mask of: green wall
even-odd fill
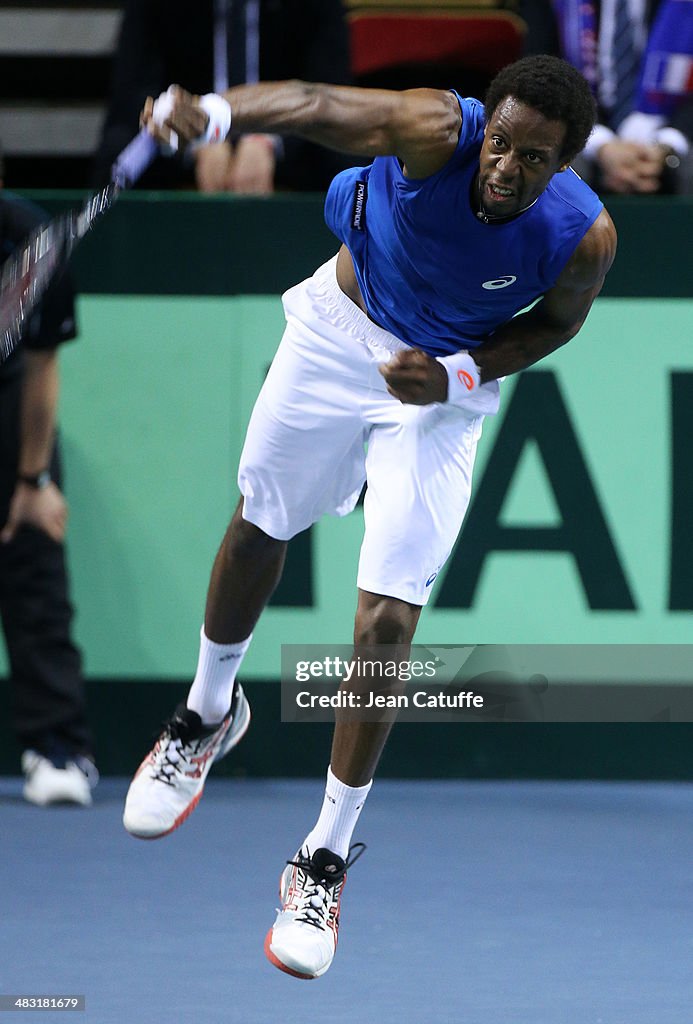
[[[672,507],[671,374],[693,373],[693,301],[655,299],[599,299],[580,337],[518,381],[505,382],[502,415],[486,421],[476,468],[476,499],[492,505],[472,546],[477,555],[485,537],[512,548],[487,551],[481,566],[465,564],[464,541],[435,586],[432,604],[422,618],[418,638],[425,643],[690,643],[690,614],[669,608],[670,542]],[[86,296],[80,299],[81,339],[64,351],[61,416],[71,517],[69,540],[79,638],[90,676],[180,678],[192,671],[209,567],[236,498],[235,470],[247,418],[282,329],[281,303],[277,297],[210,298]],[[345,520],[326,518],[310,534],[311,564],[297,565],[285,581],[282,600],[302,602],[268,609],[243,669],[247,676],[264,679],[278,676],[280,643],[348,643],[355,600],[354,578],[363,525],[359,508]],[[511,414],[517,451],[499,489],[485,479],[488,461],[501,455],[494,442]],[[559,417],[544,432],[535,407],[543,401],[558,403]],[[574,457],[594,508],[587,520],[573,462]],[[561,453],[557,463],[545,448],[551,439]],[[312,587],[312,606],[304,604],[307,578]],[[604,574],[620,578],[615,594]],[[611,542],[609,563],[600,545]],[[538,386],[523,398],[521,391],[533,382]],[[684,449],[679,473],[689,469]],[[476,572],[477,582],[470,595],[469,579]]]

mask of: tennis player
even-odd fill
[[[336,256],[283,296],[287,328],[251,417],[237,478],[242,496],[212,567],[197,672],[186,702],[178,708],[130,785],[123,824],[133,835],[151,839],[173,831],[196,807],[210,766],[238,742],[250,722],[249,706],[236,676],[256,623],[280,577],[288,540],[327,513],[347,515],[367,480],[354,638],[357,655],[373,645],[394,645],[404,658],[432,585],[454,544],[469,501],[473,461],[483,419],[499,407],[499,378],[526,369],[576,336],[616,254],[616,230],[598,198],[568,166],[592,131],[596,111],[587,83],[568,63],[540,55],[502,69],[489,88],[485,105],[452,92],[423,89],[397,92],[286,82],[233,88],[222,96],[193,97],[176,87],[145,106],[142,119],[156,139],[169,144],[223,138],[232,124],[240,131],[291,133],[373,160],[336,176],[326,197],[326,221],[342,244]],[[340,904],[352,835],[392,722],[337,721],[322,810],[281,879],[281,908],[264,944],[271,963],[300,979],[318,977],[330,967],[336,947]]]

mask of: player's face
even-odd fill
[[[481,203],[485,212],[493,216],[511,216],[531,204],[543,191],[554,174],[565,169],[568,165],[560,158],[566,130],[564,122],[549,120],[536,110],[510,96],[500,102],[487,126],[480,156],[479,187]]]

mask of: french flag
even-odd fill
[[[645,53],[637,100],[636,109],[646,113],[668,116],[685,95],[693,93],[693,0],[662,0],[661,4],[651,30]]]

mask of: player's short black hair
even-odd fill
[[[537,55],[523,58],[501,70],[492,81],[485,96],[485,116],[487,124],[500,102],[507,97],[511,96],[538,111],[549,120],[562,121],[567,128],[561,154],[561,159],[570,160],[583,149],[596,121],[597,113],[595,101],[586,79],[567,61],[548,55]]]

